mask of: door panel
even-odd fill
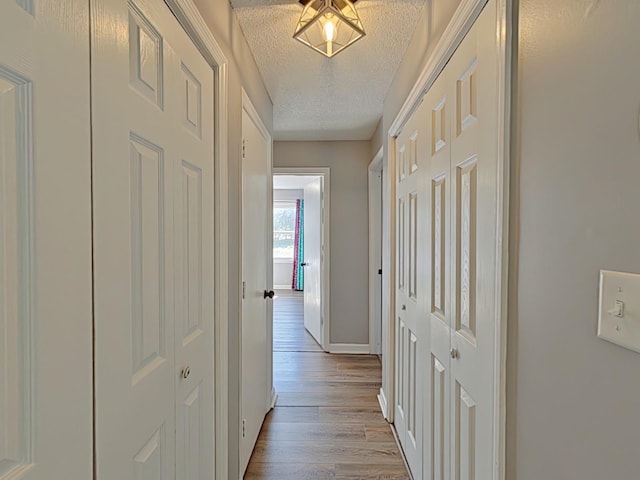
[[[96,370],[96,452],[98,477],[126,479],[142,478],[203,480],[213,478],[213,277],[213,141],[214,73],[162,0],[92,0],[94,9],[92,58],[94,149],[93,159]],[[113,36],[113,27],[125,35]]]
[[[240,471],[245,472],[269,406],[271,387],[269,383],[267,365],[272,350],[267,335],[268,303],[272,300],[264,298],[264,291],[269,289],[270,282],[267,273],[267,264],[272,262],[272,255],[267,248],[267,237],[272,233],[272,227],[268,225],[267,199],[269,185],[273,184],[270,175],[269,156],[270,142],[263,135],[251,116],[243,109],[242,128],[243,141],[242,188],[242,273],[245,284],[242,308],[242,345],[241,416],[242,420],[241,433]]]
[[[450,95],[454,100],[456,113],[451,142],[451,171],[455,179],[451,196],[453,213],[452,234],[455,244],[452,254],[453,307],[451,344],[457,356],[452,362],[452,394],[456,400],[453,415],[453,469],[461,479],[487,479],[492,477],[494,455],[492,438],[494,421],[494,358],[496,326],[496,279],[500,272],[496,270],[496,255],[498,250],[497,227],[497,144],[496,139],[497,114],[495,106],[497,102],[496,75],[498,71],[495,41],[496,9],[495,2],[490,1],[456,52],[449,65],[450,78],[449,83]]]
[[[0,479],[33,480],[60,478],[83,480],[92,476],[92,441],[91,206],[89,79],[89,49],[86,37],[89,24],[88,4],[80,0],[62,0],[56,3],[37,0],[7,0],[0,3],[0,346]],[[69,18],[74,18],[74,29],[69,29]],[[60,458],[76,460],[62,463]]]
[[[304,261],[305,265],[304,270],[304,324],[306,328],[320,346],[323,346],[322,294],[323,220],[322,212],[323,178],[316,178],[304,187]]]
[[[497,104],[495,39],[496,5],[491,0],[423,100],[429,110],[428,127],[432,139],[427,182],[431,204],[429,221],[430,291],[431,369],[433,375],[429,395],[431,399],[432,445],[425,449],[425,462],[431,460],[431,477],[464,480],[492,479],[494,454],[492,438],[494,421],[494,377],[495,313],[496,257],[498,246],[496,235],[497,192],[496,111]]]
[[[423,179],[428,155],[429,141],[426,132],[426,109],[420,107],[411,117],[396,141],[398,167],[397,202],[397,260],[396,264],[397,286],[396,298],[398,325],[396,355],[397,374],[395,421],[397,431],[411,470],[418,477],[422,472],[424,413],[423,405],[431,403],[425,396],[425,382],[431,376],[427,370],[426,380],[422,366],[426,363],[424,345],[428,345],[428,325],[424,320],[425,314],[427,283],[425,266],[429,261],[421,246],[426,243],[428,201]]]

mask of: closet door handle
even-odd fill
[[[459,352],[456,348],[451,348],[450,353],[450,355],[452,359],[456,359],[460,357]]]
[[[264,299],[271,298],[269,299],[273,299],[275,295],[275,292],[272,290],[269,291],[265,290],[264,291]]]
[[[302,267],[307,267],[309,264],[305,262],[303,262],[299,265]]]

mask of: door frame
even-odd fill
[[[229,273],[228,253],[229,249],[228,237],[224,233],[229,232],[228,148],[228,59],[192,0],[164,0],[183,28],[213,70],[215,79],[214,106],[214,209],[215,213],[214,224],[214,310],[215,314],[214,327],[214,420],[215,462],[214,471],[217,479],[228,479],[229,461],[229,407],[227,391],[229,386],[228,303],[224,300],[229,297],[228,281]]]
[[[496,272],[501,272],[496,279],[496,312],[494,364],[494,420],[492,439],[495,455],[492,480],[504,480],[506,467],[506,353],[508,313],[508,275],[510,164],[511,104],[511,91],[512,69],[516,62],[512,58],[513,39],[515,26],[512,14],[514,0],[496,0],[497,16],[496,28],[497,44],[495,53],[498,59],[498,131],[497,140],[498,170],[496,182],[498,187],[496,208],[497,228],[497,239]],[[384,168],[389,172],[395,172],[396,162],[396,139],[411,116],[421,104],[423,98],[440,74],[487,4],[488,0],[462,0],[413,86],[404,103],[387,131],[387,154]],[[383,237],[389,247],[383,260],[383,281],[386,277],[383,299],[383,326],[386,336],[383,359],[383,377],[379,400],[386,419],[390,422],[394,421],[393,406],[395,402],[395,285],[396,249],[395,240],[396,218],[395,180],[392,175],[386,175],[383,195],[390,201],[384,208],[384,216],[390,220],[384,226]]]
[[[377,178],[383,170],[383,147],[380,148],[368,167],[368,201],[369,223],[369,346],[369,353],[375,355],[382,355],[382,326],[377,314],[377,304],[382,301],[383,290],[378,288],[380,276],[376,270],[383,267],[380,263],[382,252],[382,238],[379,234],[382,229],[382,205],[383,201],[381,187],[382,178]],[[383,318],[381,306],[379,315]]]
[[[321,268],[323,279],[321,283],[321,291],[323,323],[321,348],[326,352],[331,352],[330,331],[330,222],[330,168],[326,167],[274,167],[272,173],[276,175],[313,176],[323,178],[322,196],[323,220],[324,225],[323,234],[324,253]],[[271,203],[273,211],[273,200]]]

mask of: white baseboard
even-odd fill
[[[388,420],[388,404],[384,390],[380,387],[380,391],[377,397],[383,414],[384,418]]]
[[[369,355],[370,351],[370,348],[369,344],[329,344],[329,353],[336,354],[360,354]]]

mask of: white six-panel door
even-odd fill
[[[322,314],[323,307],[322,300],[322,261],[323,224],[322,200],[323,190],[323,177],[312,180],[304,186],[304,256],[304,324],[306,328],[320,346],[324,346]]]
[[[214,73],[162,0],[93,0],[92,65],[95,320],[96,471],[99,479],[164,479],[207,480],[213,479],[213,270]]]
[[[498,190],[498,105],[496,29],[496,4],[490,0],[454,55],[396,139],[397,189],[397,283],[397,354],[396,427],[414,477],[437,480],[490,480],[494,471],[495,379],[496,305],[496,282],[501,272],[496,270],[496,256],[500,248],[497,233]],[[413,190],[424,196],[424,204],[418,201],[418,248],[414,258],[418,263],[417,313],[413,315],[411,299],[413,216],[410,203]],[[416,450],[411,435],[410,415],[413,398],[412,382],[418,383],[418,409],[422,412],[424,432],[420,455]],[[415,338],[418,348],[418,380],[414,378],[412,344]],[[420,178],[413,186],[411,178],[413,168]],[[425,310],[420,309],[420,299],[424,297]],[[424,277],[419,276],[421,267],[426,270]],[[412,137],[425,140],[412,143]]]
[[[431,112],[429,127],[433,140],[428,184],[432,203],[429,229],[431,233],[431,327],[432,333],[430,367],[431,371],[431,392],[432,444],[425,454],[433,479],[481,480],[493,478],[495,455],[493,439],[495,420],[495,356],[497,298],[495,288],[501,272],[496,270],[496,256],[500,246],[497,238],[498,184],[498,135],[497,108],[498,102],[496,38],[496,2],[490,0],[423,102]]]
[[[91,235],[89,49],[88,41],[89,13],[87,0],[1,0],[0,5],[0,480],[90,479],[93,474],[92,417]]]
[[[425,224],[423,219],[427,205],[425,196],[424,171],[426,164],[426,110],[420,107],[411,117],[396,140],[397,220],[397,244],[396,342],[396,369],[397,373],[395,416],[396,428],[412,473],[417,477],[422,469],[423,418],[424,390],[424,370],[421,366],[424,346],[428,341],[428,330],[424,314],[426,306],[424,252],[420,245],[425,245]]]
[[[241,342],[241,403],[240,470],[243,474],[248,464],[269,406],[271,386],[268,370],[269,356],[272,350],[268,335],[267,321],[269,312],[268,305],[272,300],[264,295],[265,290],[271,290],[267,274],[267,263],[271,262],[272,257],[267,250],[267,240],[269,219],[267,209],[268,188],[271,181],[269,164],[271,144],[260,129],[262,125],[254,109],[245,101],[242,120],[243,150],[242,177],[242,263],[243,289]]]

